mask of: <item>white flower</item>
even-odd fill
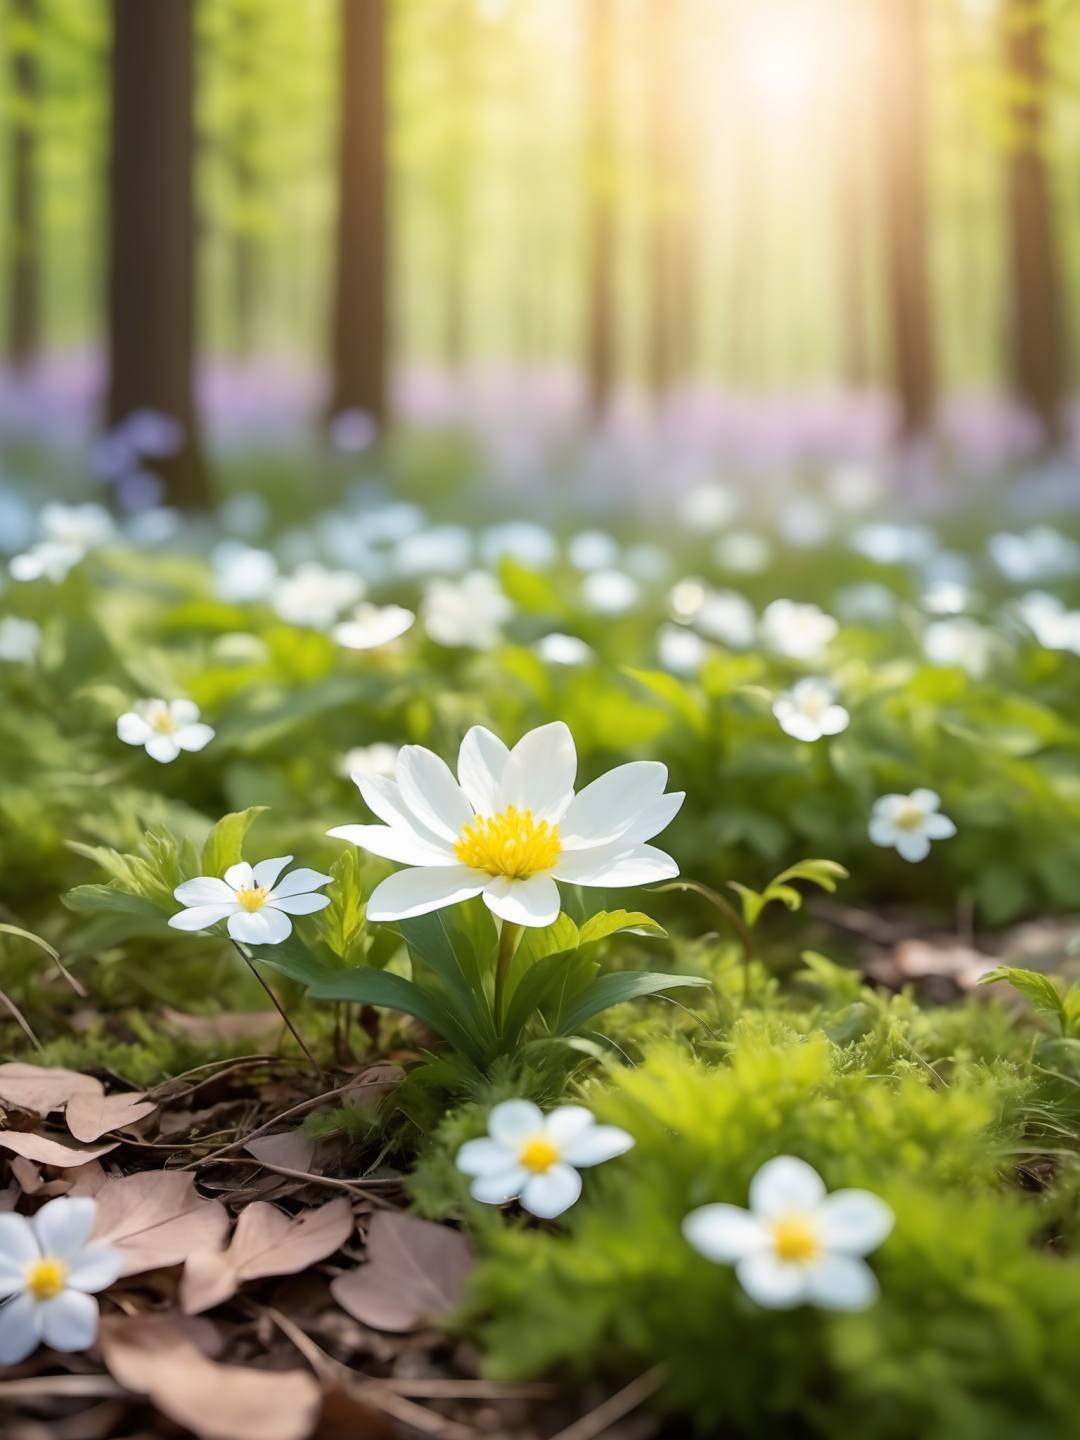
[[[1068,610],[1060,598],[1045,592],[1029,592],[1017,603],[1021,618],[1043,648],[1054,650],[1065,650],[1080,655],[1080,610]]]
[[[188,699],[168,701],[156,698],[136,701],[133,710],[120,716],[117,722],[117,736],[126,744],[143,747],[151,758],[163,763],[174,761],[182,751],[196,752],[202,750],[214,736],[215,732],[210,726],[199,722],[199,707]]]
[[[519,1197],[523,1208],[538,1218],[553,1219],[572,1206],[581,1194],[582,1182],[577,1170],[593,1166],[627,1152],[635,1144],[632,1136],[618,1127],[596,1124],[594,1114],[580,1105],[564,1105],[544,1115],[537,1106],[526,1100],[510,1100],[496,1105],[489,1114],[487,1138],[469,1140],[457,1151],[456,1167],[471,1178],[470,1195],[479,1202],[500,1205]]]
[[[278,578],[278,567],[274,556],[268,551],[236,541],[224,541],[216,546],[211,554],[215,593],[220,599],[230,602],[246,602],[266,599],[273,590]]]
[[[851,546],[860,554],[880,565],[923,564],[927,563],[937,547],[937,540],[932,530],[920,525],[902,525],[885,522],[874,522],[860,526],[851,537]]]
[[[342,758],[340,766],[340,773],[347,778],[353,778],[355,783],[358,775],[366,779],[376,776],[381,777],[393,777],[400,746],[384,742],[376,742],[366,747],[355,747],[348,750]]]
[[[668,576],[672,567],[669,555],[661,546],[648,542],[640,542],[627,546],[623,557],[626,570],[637,579],[647,583],[659,582]]]
[[[873,844],[882,847],[894,847],[905,861],[919,862],[929,854],[931,841],[950,838],[956,834],[956,827],[953,821],[939,812],[940,798],[935,791],[923,788],[914,790],[910,795],[890,794],[879,798],[874,804],[869,825],[869,836]]]
[[[223,878],[202,876],[185,882],[175,889],[173,896],[187,908],[170,918],[169,926],[184,931],[204,930],[226,918],[230,938],[252,945],[277,944],[288,938],[292,931],[291,915],[307,915],[321,910],[330,903],[330,897],[314,892],[332,881],[332,877],[306,868],[297,869],[277,883],[293,856],[264,859],[253,866],[243,861],[230,867]]]
[[[666,624],[660,627],[657,633],[657,652],[660,666],[674,674],[685,676],[697,674],[708,653],[708,647],[699,635],[678,625]]]
[[[699,614],[704,605],[709,592],[703,582],[696,577],[684,577],[675,583],[669,592],[668,603],[672,618],[681,623],[689,623]]]
[[[30,664],[36,658],[42,639],[41,628],[34,621],[11,616],[0,620],[0,661]]]
[[[395,552],[395,568],[403,575],[456,574],[466,569],[473,551],[473,538],[466,526],[446,524],[432,527],[406,536],[398,543]]]
[[[13,557],[10,563],[10,571],[13,579],[23,582],[30,582],[45,577],[54,584],[59,584],[65,579],[70,570],[84,558],[86,552],[79,547],[52,541],[41,541],[26,551]]]
[[[122,1262],[117,1250],[89,1245],[96,1218],[96,1202],[89,1197],[63,1197],[49,1201],[31,1219],[9,1212],[0,1216],[0,1366],[15,1366],[25,1359],[43,1342],[58,1351],[71,1352],[87,1349],[97,1337],[99,1313],[93,1294],[109,1287],[121,1274]]]
[[[729,523],[738,511],[739,505],[737,497],[729,490],[716,482],[706,482],[696,486],[683,496],[677,506],[677,516],[685,527],[694,531],[719,530]]]
[[[784,599],[778,599],[767,606],[761,619],[761,634],[766,644],[778,653],[793,659],[810,660],[817,658],[838,633],[837,620],[823,612],[816,605],[799,603]]]
[[[640,596],[640,585],[633,577],[620,570],[605,569],[587,572],[582,584],[582,598],[586,608],[600,614],[613,615],[625,613],[634,607]]]
[[[578,570],[587,571],[614,568],[619,562],[619,545],[613,536],[604,531],[594,529],[582,531],[572,537],[567,546],[567,553],[570,564]]]
[[[578,637],[558,632],[553,632],[541,638],[536,647],[538,653],[547,663],[568,666],[574,666],[588,663],[593,657],[593,651],[587,643]]]
[[[773,713],[784,732],[796,739],[809,742],[815,741],[826,735],[832,736],[840,733],[848,727],[850,718],[847,710],[836,702],[836,691],[828,681],[814,678],[806,678],[798,681],[789,692],[779,695],[773,705]]]
[[[732,648],[741,649],[751,645],[755,635],[756,617],[754,608],[744,596],[732,590],[711,590],[706,593],[693,621],[702,633]]]
[[[862,1258],[881,1244],[893,1228],[894,1214],[881,1199],[867,1190],[849,1189],[828,1193],[815,1169],[796,1157],[780,1155],[763,1165],[750,1184],[749,1210],[727,1204],[709,1204],[693,1211],[683,1220],[683,1234],[691,1246],[710,1261],[734,1265],[739,1284],[758,1305],[785,1310],[805,1302],[829,1309],[852,1311],[867,1308],[879,1295],[876,1277]]]
[[[836,595],[836,607],[843,618],[850,623],[885,624],[894,617],[897,605],[896,594],[879,581],[865,581],[842,588]]]
[[[300,565],[293,575],[280,579],[272,591],[272,605],[278,615],[291,624],[325,630],[330,628],[342,611],[362,599],[366,588],[360,577],[348,572],[330,570],[316,562]]]
[[[802,494],[791,497],[778,513],[777,529],[781,537],[789,544],[795,547],[808,549],[818,547],[827,540],[833,529],[833,518],[827,506],[817,496]]]
[[[554,562],[557,552],[556,542],[550,531],[541,525],[526,521],[509,521],[488,527],[480,539],[480,554],[485,564],[494,565],[504,557],[510,557],[522,565],[535,569],[545,569]]]
[[[527,733],[511,751],[493,733],[479,726],[470,729],[459,748],[457,781],[441,758],[423,747],[407,744],[399,753],[394,780],[353,776],[364,799],[384,825],[341,825],[328,833],[410,868],[390,876],[374,890],[367,907],[368,920],[389,921],[420,915],[482,894],[489,909],[505,921],[535,927],[550,925],[561,909],[556,881],[585,886],[616,887],[644,885],[678,875],[678,867],[668,855],[645,843],[668,825],[682,804],[683,793],[665,794],[667,767],[657,762],[632,762],[615,768],[574,795],[577,759],[573,738],[565,724],[556,721]]]
[[[833,469],[828,478],[827,485],[829,497],[839,509],[851,512],[868,509],[881,497],[883,487],[880,475],[869,464],[854,462],[841,465]]]
[[[1004,648],[999,636],[989,629],[970,619],[962,617],[934,621],[926,627],[923,636],[923,648],[928,661],[937,666],[959,666],[975,679],[986,674],[999,647]]]
[[[332,632],[333,638],[343,647],[356,650],[367,650],[382,647],[397,639],[412,627],[416,617],[412,611],[397,605],[377,606],[370,603],[363,603],[344,621],[336,625]]]
[[[1080,569],[1080,545],[1053,528],[1044,525],[1032,527],[1024,534],[998,533],[991,536],[988,545],[991,557],[1001,572],[1010,580],[1020,584],[1025,584],[1071,574]]]
[[[49,503],[41,510],[40,523],[44,541],[74,547],[86,553],[108,543],[114,537],[115,529],[112,517],[103,506],[90,502],[79,505],[69,506],[57,503]]]
[[[430,638],[445,646],[490,649],[499,644],[501,637],[501,627],[513,614],[513,606],[492,576],[486,572],[474,571],[467,574],[458,582],[438,578],[430,582],[425,590],[421,607],[423,622]]]
[[[767,567],[771,558],[771,548],[767,540],[759,534],[749,531],[733,531],[719,538],[714,548],[714,556],[718,565],[723,569],[740,574],[758,574]]]
[[[954,579],[940,578],[932,581],[924,591],[922,598],[922,606],[928,613],[945,616],[961,615],[972,606],[976,598],[966,584]]]

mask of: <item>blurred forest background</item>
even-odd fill
[[[751,449],[763,433],[786,432],[795,450],[827,434],[835,451],[942,441],[989,465],[1012,453],[1075,452],[1080,431],[1072,403],[1080,286],[1080,9],[1068,0],[261,0],[2,0],[0,419],[6,432],[48,440],[109,426],[146,407],[182,422],[185,444],[161,467],[173,502],[204,502],[217,436],[268,437],[326,424],[344,448],[361,449],[388,424],[495,417],[504,425],[697,426]]]

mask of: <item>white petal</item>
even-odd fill
[[[852,1255],[865,1255],[879,1246],[892,1231],[895,1216],[889,1206],[875,1194],[861,1189],[846,1189],[834,1192],[825,1199],[819,1212],[819,1220],[822,1242],[826,1249]]]
[[[484,900],[489,909],[505,921],[535,928],[544,927],[553,923],[559,915],[560,903],[558,888],[549,874],[539,873],[524,879],[497,876],[489,880],[483,891]]]
[[[872,843],[880,847],[891,848],[895,843],[898,833],[894,822],[889,818],[883,815],[878,815],[871,819],[868,829],[869,837]]]
[[[246,862],[238,862],[226,870],[224,878],[227,884],[235,890],[251,888],[255,885],[254,872],[253,867]]]
[[[266,902],[267,908],[273,908],[281,911],[288,915],[306,915],[321,911],[331,903],[331,896],[312,892],[303,894],[284,896],[271,895]]]
[[[560,834],[563,847],[573,849],[610,843],[624,834],[647,807],[655,804],[662,794],[667,781],[667,767],[659,762],[641,761],[619,765],[583,788],[574,798],[560,824]]]
[[[622,844],[635,844],[648,841],[668,826],[680,809],[685,799],[685,792],[670,792],[643,809],[619,838]]]
[[[13,1366],[18,1364],[34,1351],[40,1342],[38,1304],[29,1294],[22,1294],[0,1306],[0,1366]]]
[[[806,1298],[821,1307],[840,1311],[858,1311],[866,1308],[878,1298],[879,1288],[874,1272],[860,1259],[845,1254],[828,1254],[818,1264],[807,1267],[806,1278]]]
[[[940,805],[940,797],[938,793],[928,788],[918,788],[911,793],[910,800],[927,813],[937,811]]]
[[[465,866],[456,865],[436,868],[413,868],[393,875],[376,887],[368,902],[366,914],[369,921],[389,921],[422,915],[441,907],[458,903],[481,893],[487,877]]]
[[[239,908],[230,918],[227,927],[230,937],[242,943],[256,945],[282,943],[292,932],[291,920],[283,911],[264,905],[260,910],[250,912]]]
[[[174,723],[178,726],[187,726],[193,724],[199,720],[200,711],[198,706],[189,699],[179,699],[173,701],[169,706],[169,713]]]
[[[483,1203],[503,1204],[517,1197],[528,1180],[529,1172],[523,1167],[515,1165],[497,1172],[475,1177],[470,1186],[470,1196]]]
[[[175,732],[175,743],[180,749],[190,752],[196,752],[201,750],[214,738],[215,732],[209,725],[199,723],[184,726]]]
[[[119,739],[126,744],[143,746],[153,733],[151,727],[143,718],[135,712],[127,712],[119,717],[117,721],[117,734]]]
[[[90,1295],[76,1290],[63,1290],[56,1298],[39,1304],[38,1319],[43,1340],[55,1350],[69,1352],[85,1350],[93,1343],[97,1335],[99,1314],[97,1301]]]
[[[146,753],[152,758],[160,763],[170,763],[176,759],[180,753],[180,748],[173,735],[154,734],[146,741],[145,746]]]
[[[67,1259],[86,1246],[93,1231],[96,1214],[96,1201],[87,1197],[63,1196],[50,1201],[37,1212],[32,1222],[43,1254]]]
[[[761,1222],[747,1210],[728,1204],[716,1203],[703,1206],[689,1213],[682,1222],[682,1232],[689,1244],[709,1260],[720,1263],[734,1263],[743,1257],[769,1247],[769,1236]]]
[[[449,845],[440,848],[419,838],[412,831],[387,825],[343,825],[330,830],[327,835],[347,841],[375,855],[403,864],[427,866],[459,865]]]
[[[503,1173],[516,1165],[515,1152],[505,1145],[488,1137],[466,1141],[459,1149],[455,1160],[456,1168],[466,1175],[475,1176]]]
[[[517,1147],[531,1136],[545,1133],[544,1115],[537,1106],[530,1101],[518,1099],[501,1102],[492,1108],[488,1118],[489,1133],[492,1138],[516,1151]]]
[[[664,852],[647,845],[625,846],[621,840],[610,845],[562,854],[550,872],[555,879],[588,886],[614,887],[643,885],[678,876],[678,864]]]
[[[736,1263],[736,1275],[745,1292],[758,1304],[766,1308],[784,1309],[793,1307],[805,1299],[808,1285],[808,1271],[802,1266],[781,1260],[768,1248],[742,1256]]]
[[[123,1259],[120,1252],[110,1247],[101,1246],[85,1248],[71,1260],[67,1276],[67,1284],[73,1289],[90,1293],[95,1293],[105,1289],[116,1281],[123,1269]]]
[[[25,1217],[11,1213],[0,1213],[0,1298],[17,1293],[24,1288],[26,1267],[40,1256],[40,1249],[32,1223]]]
[[[592,1112],[582,1105],[561,1105],[545,1116],[544,1132],[547,1138],[560,1150],[583,1133],[587,1128],[595,1126],[595,1118]]]
[[[955,823],[945,815],[938,813],[930,813],[923,825],[923,833],[931,840],[947,839],[952,837],[958,832]]]
[[[606,1125],[595,1125],[562,1146],[563,1157],[569,1165],[576,1167],[590,1167],[621,1155],[633,1148],[635,1141],[629,1133],[617,1127]]]
[[[422,824],[444,839],[455,842],[463,829],[474,817],[474,813],[455,779],[443,761],[431,751],[416,745],[403,746],[397,758],[396,775],[402,799]]]
[[[754,1215],[767,1220],[779,1218],[792,1213],[803,1213],[815,1211],[826,1195],[825,1183],[812,1167],[800,1159],[789,1156],[779,1156],[768,1161],[759,1169],[750,1184],[749,1196],[750,1208]]]
[[[415,835],[417,839],[439,850],[445,850],[447,841],[423,825],[407,806],[396,781],[384,776],[365,776],[359,772],[353,772],[351,778],[358,788],[365,802],[377,817],[393,828]]]
[[[199,876],[183,883],[174,890],[174,896],[181,904],[191,907],[231,904],[235,901],[235,892],[224,880],[216,877]]]
[[[895,847],[899,855],[904,859],[912,863],[918,863],[927,857],[931,847],[931,842],[924,833],[901,832],[896,836]]]
[[[197,931],[206,929],[235,912],[239,907],[234,900],[227,905],[219,905],[197,906],[180,912],[169,919],[168,924],[172,928],[184,931]]]
[[[571,733],[565,723],[557,721],[528,732],[512,750],[503,774],[498,805],[500,812],[512,805],[521,810],[531,810],[535,821],[547,820],[552,823],[561,821],[572,801],[577,767],[576,751]]]
[[[542,1174],[532,1174],[526,1181],[521,1193],[521,1203],[523,1208],[538,1218],[549,1219],[555,1218],[573,1205],[581,1194],[582,1182],[578,1172],[566,1164],[556,1163]]]
[[[481,726],[474,726],[466,734],[460,746],[457,765],[458,781],[464,793],[476,812],[481,815],[492,815],[497,813],[501,781],[510,753],[505,744],[489,730]]]
[[[268,890],[272,889],[279,877],[292,861],[293,855],[264,859],[253,866],[252,875],[254,883],[258,886]]]
[[[332,883],[333,877],[311,869],[301,867],[290,873],[272,890],[269,898],[275,901],[285,897],[304,894],[317,889],[324,885]],[[259,867],[255,866],[255,881],[262,886],[266,883],[259,876]]]
[[[837,705],[829,706],[821,717],[821,728],[824,734],[833,735],[841,733],[847,728],[850,718],[849,713],[844,707]]]

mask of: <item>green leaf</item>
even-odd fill
[[[425,965],[436,975],[452,998],[459,1016],[479,1043],[486,1044],[495,1040],[495,1027],[484,986],[485,975],[493,959],[496,940],[495,924],[486,907],[481,905],[484,914],[478,914],[475,907],[461,906],[456,911],[441,909],[426,915],[398,922],[398,927],[415,962]]]
[[[330,903],[318,916],[318,928],[320,937],[332,952],[346,965],[359,965],[369,949],[366,928],[366,906],[362,897],[359,852],[355,847],[348,847],[335,861],[330,870],[334,883],[329,889]]]
[[[508,555],[501,559],[498,566],[500,585],[503,591],[519,610],[527,614],[558,617],[566,614],[566,604],[559,591],[548,577],[526,567]]]
[[[689,688],[673,676],[662,671],[629,667],[623,667],[623,673],[643,687],[653,696],[675,711],[696,734],[704,735],[707,729],[707,716],[705,707]]]
[[[626,931],[636,934],[665,938],[667,932],[651,917],[643,912],[620,909],[613,911],[601,911],[586,920],[579,928],[579,942],[582,946],[602,940],[614,934]]]
[[[221,877],[228,868],[242,860],[244,840],[253,823],[268,807],[264,806],[252,806],[240,811],[226,814],[212,827],[203,846],[200,861],[202,875]]]
[[[1065,1002],[1061,993],[1051,977],[1042,973],[1018,967],[1000,966],[980,977],[979,984],[987,984],[1003,980],[1028,999],[1036,1011],[1056,1021],[1064,1035],[1068,1021]]]
[[[711,980],[701,976],[675,975],[647,972],[624,972],[599,976],[574,998],[568,1010],[560,1016],[555,1028],[555,1033],[564,1034],[574,1031],[590,1018],[608,1008],[632,999],[681,987],[711,987]]]
[[[88,884],[75,887],[64,894],[61,898],[66,907],[78,913],[106,913],[130,915],[163,923],[165,918],[160,909],[150,901],[122,890],[114,884]]]

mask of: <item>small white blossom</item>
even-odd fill
[[[473,536],[465,526],[448,524],[428,528],[406,536],[398,543],[393,557],[396,571],[405,576],[458,574],[468,567],[473,551]]]
[[[836,607],[840,615],[850,623],[885,624],[892,620],[896,612],[897,598],[894,592],[877,580],[857,583],[843,588],[836,594]]]
[[[704,634],[733,649],[747,648],[753,643],[757,619],[754,608],[745,596],[731,590],[711,590],[706,593],[694,619],[695,626]]]
[[[1029,592],[1017,603],[1021,619],[1044,649],[1069,651],[1080,656],[1080,609],[1068,610],[1060,598],[1044,592]]]
[[[117,722],[117,736],[126,744],[143,747],[150,757],[162,763],[168,763],[176,759],[182,751],[196,752],[201,750],[213,739],[215,732],[211,727],[199,721],[200,709],[191,700],[181,699],[170,701],[158,698],[137,701],[132,710],[120,716]]]
[[[784,598],[769,603],[762,616],[761,625],[762,638],[771,649],[789,658],[809,661],[818,658],[836,636],[839,628],[837,621],[815,605],[798,603]]]
[[[827,506],[815,496],[807,494],[793,496],[780,511],[777,518],[777,530],[781,537],[790,545],[798,548],[813,549],[823,544],[829,537],[833,529],[833,518]]]
[[[558,632],[553,632],[541,638],[536,647],[538,655],[548,663],[566,666],[586,665],[593,657],[594,653],[589,645],[578,637]]]
[[[597,1124],[592,1113],[583,1106],[565,1104],[545,1115],[537,1106],[526,1100],[509,1100],[495,1106],[489,1114],[488,1137],[464,1142],[455,1158],[458,1170],[471,1177],[470,1194],[479,1202],[500,1205],[519,1198],[523,1209],[542,1219],[553,1219],[571,1207],[581,1194],[582,1182],[578,1171],[624,1154],[635,1145],[632,1136],[618,1127]]]
[[[567,548],[568,559],[573,567],[582,571],[609,569],[616,567],[619,560],[619,546],[615,538],[605,531],[593,529],[582,531],[571,538]]]
[[[867,510],[881,498],[883,486],[879,473],[869,465],[855,462],[841,465],[833,469],[827,480],[827,488],[830,499],[839,509],[850,512]]]
[[[960,618],[936,620],[926,627],[923,636],[923,649],[928,660],[934,665],[960,667],[974,678],[981,678],[987,673],[997,651],[1004,646],[999,636],[989,629],[968,618]]]
[[[529,568],[544,569],[553,563],[557,554],[557,543],[550,531],[541,525],[525,521],[511,521],[492,526],[483,532],[480,541],[480,556],[486,565],[493,566],[504,557],[508,557]]]
[[[51,503],[44,506],[39,517],[39,525],[42,537],[33,547],[12,559],[10,569],[14,579],[27,582],[42,578],[58,584],[89,552],[106,544],[114,537],[115,527],[109,512],[95,502],[73,506]]]
[[[70,1353],[87,1349],[98,1338],[99,1310],[93,1295],[113,1284],[122,1272],[122,1258],[114,1248],[90,1245],[98,1208],[92,1198],[65,1196],[48,1201],[31,1219],[12,1213],[0,1214],[0,1359],[0,1366],[17,1366],[43,1342],[58,1351]]]
[[[696,532],[720,530],[733,519],[739,508],[738,499],[734,493],[719,483],[705,482],[688,491],[678,503],[677,512],[680,521],[686,528]]]
[[[421,608],[423,623],[430,638],[445,646],[490,649],[501,643],[501,626],[512,616],[513,606],[492,576],[484,571],[474,571],[467,574],[459,581],[440,579],[430,581],[424,592]]]
[[[278,615],[291,624],[328,631],[343,610],[363,599],[366,588],[360,577],[349,572],[332,570],[313,562],[299,566],[293,574],[277,581],[272,593],[272,605]]]
[[[1050,526],[1043,525],[1033,527],[1023,534],[998,533],[991,536],[988,545],[991,557],[998,568],[1009,580],[1019,584],[1027,584],[1070,575],[1080,569],[1080,545]]]
[[[688,623],[695,619],[703,607],[709,592],[703,581],[696,577],[686,577],[676,582],[669,593],[668,600],[669,609],[673,619],[681,623]]]
[[[674,674],[684,676],[694,675],[699,671],[708,653],[708,647],[703,639],[692,631],[677,625],[667,624],[660,627],[657,633],[657,652],[660,666]]]
[[[271,594],[278,579],[277,561],[269,551],[236,541],[224,541],[213,548],[210,559],[214,580],[214,592],[221,600],[236,603],[264,600]]]
[[[351,748],[342,757],[339,767],[340,774],[359,783],[359,778],[368,779],[375,777],[391,778],[394,773],[400,746],[385,742],[375,742],[368,746]]]
[[[39,651],[42,639],[42,631],[34,621],[11,616],[0,619],[0,661],[29,664],[34,661]]]
[[[297,869],[279,881],[281,874],[292,861],[292,855],[264,860],[253,866],[243,861],[230,867],[223,878],[202,876],[183,883],[174,890],[174,897],[187,908],[170,918],[169,926],[183,931],[200,931],[226,919],[228,933],[232,939],[252,945],[277,944],[288,938],[292,931],[291,916],[315,913],[330,904],[330,897],[316,893],[321,887],[332,882],[332,877],[306,868]]]
[[[873,522],[859,527],[852,536],[851,545],[858,553],[880,565],[921,565],[927,563],[937,547],[937,539],[932,530],[920,525],[903,525],[886,522]]]
[[[976,598],[967,585],[957,580],[949,579],[936,579],[929,584],[923,594],[922,601],[923,608],[930,614],[945,616],[961,615],[971,608]]]
[[[750,1183],[749,1210],[729,1204],[708,1204],[687,1214],[682,1226],[685,1239],[699,1253],[713,1262],[733,1265],[741,1287],[759,1306],[784,1310],[805,1303],[842,1311],[860,1311],[873,1303],[880,1292],[876,1278],[863,1258],[886,1240],[895,1222],[891,1209],[875,1194],[855,1188],[828,1193],[818,1173],[801,1159],[781,1155],[764,1164]]]
[[[771,546],[763,536],[751,531],[733,531],[717,539],[714,549],[714,556],[719,568],[738,574],[757,574],[765,570],[771,559]]]
[[[646,541],[627,546],[623,557],[626,570],[638,580],[648,583],[660,582],[670,573],[671,563],[669,555],[661,546]]]
[[[784,732],[796,739],[809,742],[841,733],[848,727],[850,718],[847,710],[836,702],[836,689],[827,681],[814,678],[806,678],[797,682],[790,691],[780,695],[773,704],[773,713]]]
[[[332,634],[337,643],[348,649],[359,650],[375,649],[389,644],[407,632],[415,622],[415,613],[398,605],[377,606],[370,603],[363,603],[357,607],[347,619],[334,627]]]
[[[910,862],[919,862],[929,855],[931,841],[950,838],[956,834],[955,822],[939,812],[940,798],[933,790],[920,788],[908,795],[890,794],[879,798],[874,804],[869,825],[869,836],[873,844],[886,848],[895,848],[902,858]]]
[[[586,574],[582,583],[582,600],[587,609],[599,614],[616,615],[625,613],[633,608],[640,598],[641,587],[633,577],[617,569],[592,570]]]

